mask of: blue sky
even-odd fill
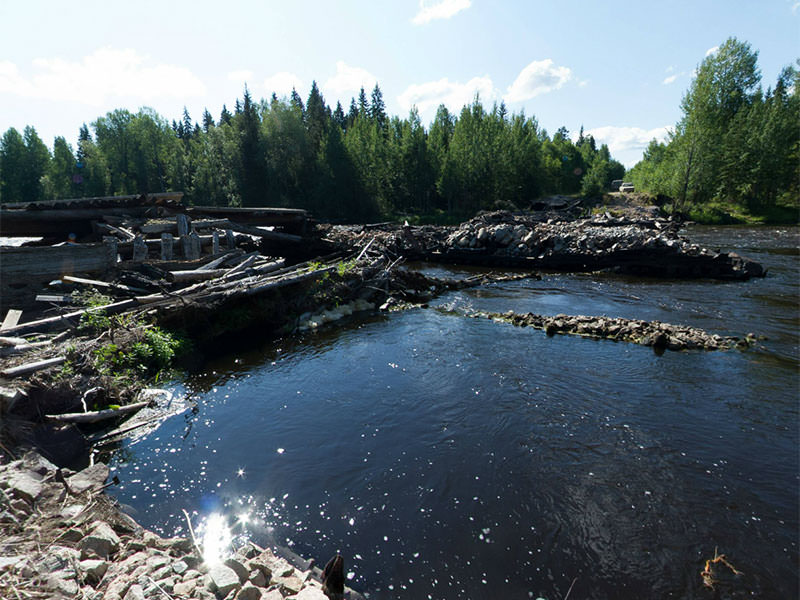
[[[405,116],[414,104],[429,124],[440,101],[456,112],[478,92],[487,104],[504,99],[510,111],[534,115],[551,134],[563,124],[575,135],[581,126],[611,147],[614,156],[629,166],[637,161],[650,138],[660,136],[680,118],[679,101],[690,83],[692,71],[712,49],[732,35],[751,44],[758,51],[764,86],[773,85],[781,68],[800,58],[800,0],[572,1],[431,0],[266,2],[184,0],[73,0],[0,0],[0,131],[32,124],[49,146],[57,134],[74,144],[79,127],[116,108],[152,107],[167,119],[179,119],[184,105],[196,121],[206,107],[217,118],[224,102],[230,109],[246,83],[255,98],[287,94],[294,85],[305,100],[314,79],[331,107],[340,99],[345,109],[362,84],[369,90],[379,81],[389,113]]]

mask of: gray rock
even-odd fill
[[[201,577],[202,573],[194,569],[191,569],[184,573],[182,578],[184,582]]]
[[[309,586],[302,589],[298,594],[288,597],[294,600],[329,600],[325,593],[321,589],[314,587]]]
[[[94,556],[105,558],[118,550],[120,542],[119,538],[112,528],[106,522],[95,522],[94,526],[89,535],[84,538],[80,544],[83,558],[90,558]]]
[[[154,580],[158,580],[166,578],[172,574],[172,569],[171,565],[167,564],[153,571],[150,575]]]
[[[14,497],[22,499],[31,505],[41,495],[43,488],[41,481],[35,474],[25,471],[19,471],[11,474],[7,481],[10,494]]]
[[[288,577],[273,577],[272,582],[280,586],[283,592],[284,592],[288,595],[297,594],[303,589],[303,581],[298,577],[293,575]]]
[[[69,571],[56,571],[47,577],[47,588],[52,591],[65,596],[76,596],[80,588],[74,577],[74,573]]]
[[[177,596],[191,596],[197,586],[197,579],[192,579],[192,580],[176,583],[173,588],[173,593]]]
[[[97,559],[90,559],[79,562],[79,567],[84,576],[85,580],[92,584],[96,584],[100,582],[108,569],[108,564],[106,561]]]
[[[109,474],[109,468],[104,463],[97,463],[68,478],[67,482],[69,490],[74,494],[81,494],[88,490],[96,490],[104,484]]]
[[[266,591],[262,593],[262,600],[283,600],[284,596],[278,589],[272,589]]]
[[[267,585],[268,581],[263,572],[259,569],[255,569],[250,572],[248,579],[250,583],[256,586],[263,587]]]
[[[33,451],[29,451],[22,457],[22,466],[28,470],[34,472],[43,477],[47,475],[54,474],[57,470],[56,466],[38,453]]]
[[[262,600],[262,590],[258,587],[255,586],[250,583],[246,583],[239,591],[236,596],[236,600]]]
[[[141,585],[135,584],[131,585],[124,597],[124,600],[145,600],[146,596],[145,595],[144,590]]]
[[[211,591],[224,598],[233,590],[238,590],[241,586],[239,577],[235,571],[226,565],[218,564],[209,568],[208,576],[211,585],[208,586]]]
[[[247,581],[249,576],[249,569],[241,562],[235,558],[232,557],[225,560],[224,564],[235,572],[239,578],[240,583],[243,583]]]
[[[182,560],[177,561],[173,562],[172,567],[173,572],[181,576],[185,574],[189,568],[186,562]]]
[[[80,558],[80,552],[72,548],[61,546],[52,546],[44,557],[35,563],[34,567],[39,573],[46,574],[65,570],[70,568],[77,564]]]

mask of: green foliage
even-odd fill
[[[672,197],[674,211],[685,213],[703,222],[748,221],[742,213],[776,214],[775,207],[787,199],[797,208],[800,189],[800,78],[795,67],[785,67],[773,89],[762,90],[757,62],[758,54],[746,43],[731,37],[714,53],[703,60],[681,104],[683,114],[666,143],[651,142],[641,162],[632,169],[630,176],[638,190]]]
[[[590,137],[581,135],[576,145],[563,127],[551,139],[532,116],[509,114],[504,103],[485,108],[479,97],[455,115],[442,105],[427,129],[415,107],[403,118],[388,115],[380,86],[352,98],[347,115],[340,104],[332,112],[314,81],[305,105],[296,89],[287,99],[254,100],[246,88],[233,113],[224,107],[217,123],[206,110],[201,125],[193,123],[187,110],[171,123],[147,107],[133,113],[122,108],[111,112],[80,128],[77,148],[74,152],[62,137],[56,139],[51,157],[31,127],[22,135],[10,128],[0,140],[0,198],[4,201],[71,196],[93,196],[181,190],[190,204],[234,206],[266,205],[307,208],[320,220],[367,222],[397,216],[405,219],[424,214],[438,221],[450,221],[489,208],[526,206],[543,194],[590,192],[606,189],[609,178],[620,178],[622,166]]]
[[[115,343],[104,344],[93,352],[95,364],[99,371],[114,376],[152,376],[170,367],[175,357],[186,349],[186,341],[158,327],[150,327],[140,330],[136,340],[124,347]]]
[[[348,273],[355,267],[356,263],[355,258],[347,261],[341,261],[337,264],[336,269],[337,273],[340,277],[344,277]]]

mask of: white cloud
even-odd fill
[[[592,135],[598,144],[607,144],[612,155],[632,151],[643,151],[654,138],[662,142],[666,140],[670,128],[665,126],[647,130],[635,127],[604,126],[584,131],[585,135]]]
[[[368,93],[375,85],[377,81],[376,77],[366,70],[362,68],[349,66],[343,61],[337,61],[336,65],[337,71],[335,75],[326,81],[322,87],[326,92],[331,93],[335,96],[343,96],[357,93],[362,86]]]
[[[75,102],[95,106],[103,106],[109,97],[132,97],[147,101],[157,98],[185,98],[205,95],[206,87],[202,81],[186,68],[173,65],[154,63],[149,56],[138,54],[134,49],[119,49],[104,47],[78,61],[70,61],[59,58],[41,58],[33,60],[33,73],[28,76],[21,74],[17,65],[8,61],[0,61],[0,91],[30,98]]]
[[[705,56],[707,57],[715,53],[719,48],[719,46],[713,46],[706,51]]]
[[[665,78],[662,82],[663,85],[667,85],[671,84],[675,82],[679,75],[680,74],[674,74]]]
[[[442,19],[449,19],[459,12],[470,7],[472,0],[440,0],[432,4],[424,0],[420,0],[418,13],[412,18],[412,23],[416,25],[423,25],[433,20]]]
[[[229,72],[227,76],[229,80],[238,83],[242,83],[254,80],[253,79],[254,75],[252,71],[244,69]]]
[[[555,66],[550,58],[540,61],[534,61],[527,65],[508,89],[506,99],[510,102],[515,102],[527,100],[544,93],[550,92],[560,88],[572,78],[572,71],[567,67]]]
[[[301,95],[304,87],[299,77],[292,73],[286,72],[278,72],[270,77],[266,78],[262,85],[264,92],[268,94],[276,93],[276,95],[280,96],[289,95],[294,87]]]
[[[796,15],[798,13],[798,9],[800,9],[800,2],[796,2],[792,5],[791,10],[792,14]]]
[[[463,106],[472,102],[477,92],[484,101],[495,98],[497,94],[492,81],[488,76],[474,78],[465,83],[453,82],[446,78],[435,81],[411,85],[398,97],[398,101],[402,108],[409,110],[414,105],[423,113],[444,103],[449,109],[455,111],[460,110]]]

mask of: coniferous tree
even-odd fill
[[[371,99],[369,107],[369,113],[370,117],[378,126],[381,130],[385,130],[387,125],[387,116],[385,112],[385,106],[382,93],[377,82],[376,83],[371,95]]]
[[[232,114],[228,110],[224,104],[221,112],[219,125],[231,125],[232,121]]]
[[[203,115],[203,131],[207,133],[211,128],[215,126],[214,120],[210,112],[205,108]]]
[[[25,197],[26,163],[27,150],[22,135],[13,127],[7,130],[0,141],[0,197],[4,203],[12,203],[26,201]]]
[[[71,147],[67,143],[63,137],[60,136],[55,138],[54,142],[53,157],[50,163],[46,177],[45,190],[45,196],[53,199],[76,197],[74,186],[73,179],[76,168],[76,160]]]

